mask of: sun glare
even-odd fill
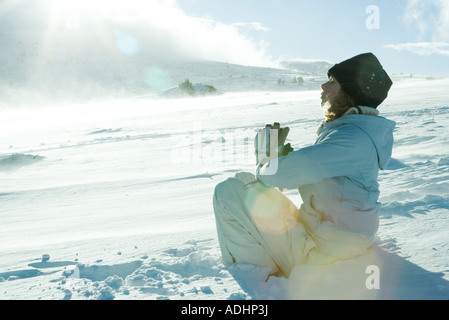
[[[57,12],[62,13],[66,13],[75,10],[75,11],[80,10],[100,11],[107,11],[109,8],[118,6],[121,2],[123,6],[124,1],[110,0],[48,0],[49,5]]]
[[[82,29],[83,22],[90,22],[97,25],[109,21],[131,23],[138,21],[152,22],[159,21],[164,21],[164,23],[168,23],[173,20],[173,13],[177,12],[174,0],[44,0],[51,13],[52,20],[60,25],[65,23],[69,29]]]
[[[46,0],[47,4],[55,14],[67,15],[68,14],[77,14],[98,15],[107,16],[111,14],[128,13],[132,12],[137,13],[151,9],[163,3],[169,3],[172,1],[156,0],[79,0]]]
[[[110,15],[124,10],[125,9],[129,8],[124,1],[110,0],[48,0],[48,5],[54,17],[67,19],[71,17],[76,17],[80,19],[91,18],[106,18]]]

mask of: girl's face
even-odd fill
[[[330,76],[328,82],[325,83],[321,85],[322,91],[323,89],[321,96],[321,105],[324,106],[327,102],[332,105],[332,102],[338,97],[341,90],[341,86],[338,82],[334,77]]]

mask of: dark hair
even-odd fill
[[[351,97],[342,89],[341,89],[339,93],[335,98],[328,102],[331,105],[326,109],[325,114],[325,121],[328,122],[332,121],[344,115],[345,112],[352,107],[356,107],[357,105]]]

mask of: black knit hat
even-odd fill
[[[381,65],[377,58],[371,53],[363,53],[333,66],[328,72],[328,76],[333,76],[340,84],[342,88],[354,101],[358,106],[366,106],[376,108],[386,99],[389,90],[393,84],[390,78]]]

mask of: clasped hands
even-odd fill
[[[287,127],[281,128],[279,123],[275,122],[274,124],[267,124],[264,129],[259,129],[255,138],[254,145],[255,143],[255,151],[257,164],[263,165],[270,161],[279,157],[288,155],[293,149],[290,143],[285,145],[285,141],[289,133],[290,129]]]

